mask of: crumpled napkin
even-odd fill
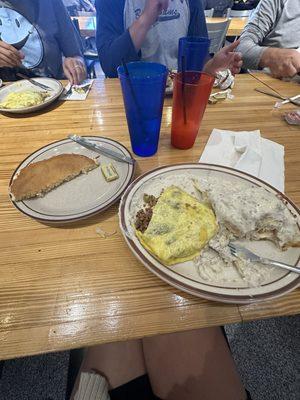
[[[277,143],[267,139],[262,138],[259,130],[251,131],[243,131],[237,132],[214,129],[211,134],[199,161],[202,162],[228,166],[255,176],[270,184],[282,192],[284,192],[284,147]]]
[[[298,110],[292,111],[285,114],[284,117],[284,118],[288,124],[293,125],[300,125],[300,109]]]
[[[213,87],[217,87],[221,89],[221,90],[225,90],[231,88],[233,88],[235,81],[234,75],[233,75],[229,69],[228,69],[221,71],[217,72]]]

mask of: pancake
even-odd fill
[[[88,172],[99,166],[96,161],[88,157],[77,154],[61,154],[47,159],[30,164],[21,170],[14,178],[10,187],[10,193],[14,201],[19,201],[36,197],[41,197],[64,182],[69,181],[81,174]]]

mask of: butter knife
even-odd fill
[[[128,163],[133,165],[135,162],[135,160],[110,149],[109,149],[101,144],[97,144],[88,139],[85,138],[77,135],[68,135],[68,138],[74,141],[84,147],[94,151],[100,154],[102,154],[118,161]]]
[[[54,89],[48,86],[38,82],[33,79],[28,77],[25,75],[21,73],[16,73],[17,76],[23,79],[27,80],[32,84],[43,89],[44,90],[49,91],[53,91]]]

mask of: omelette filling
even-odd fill
[[[148,214],[151,218],[146,228],[140,229],[141,225],[137,220],[135,224],[137,236],[143,246],[164,264],[171,265],[191,260],[198,256],[203,248],[218,231],[218,227],[215,216],[212,210],[209,206],[202,204],[195,198],[179,188],[174,186],[170,186],[163,191],[156,203],[151,209],[148,206]]]
[[[10,93],[6,96],[0,105],[1,108],[9,109],[13,109],[22,108],[38,105],[44,102],[44,101],[48,96],[49,98],[49,93],[47,92],[41,92],[29,90],[25,90],[25,91]]]

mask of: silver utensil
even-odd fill
[[[47,91],[53,91],[54,89],[48,86],[38,82],[33,79],[32,79],[21,73],[17,73],[16,75],[21,78],[27,80],[32,84]]]
[[[285,100],[280,104],[285,104],[290,102],[293,104],[300,106],[300,95],[297,95],[293,97],[288,97],[282,96],[276,93],[269,92],[269,91],[257,88],[255,88],[255,92],[256,91],[269,96],[283,100]]]
[[[71,84],[68,90],[65,89],[64,94],[65,97],[69,96],[72,92],[73,88],[73,84],[72,86]]]
[[[279,267],[300,274],[300,268],[295,267],[281,262],[276,261],[261,257],[255,254],[249,250],[235,243],[234,244],[230,242],[229,245],[230,251],[233,256],[236,257],[242,256],[248,260],[261,263],[265,265],[270,265]]]
[[[298,106],[300,105],[300,101],[295,100],[296,97],[296,99],[300,96],[290,97],[284,96],[268,84],[256,76],[248,69],[247,71],[249,75],[259,82],[267,87],[272,90],[272,92],[276,93],[277,95],[276,97],[275,95],[273,96],[284,100],[282,103],[282,104],[291,103]],[[268,91],[268,93],[261,91],[262,93],[266,94],[271,95]]]
[[[100,154],[106,155],[107,156],[118,161],[128,163],[133,165],[135,162],[135,160],[105,147],[101,144],[97,144],[88,139],[85,138],[77,135],[68,135],[68,138],[74,141],[84,147],[94,151]]]

